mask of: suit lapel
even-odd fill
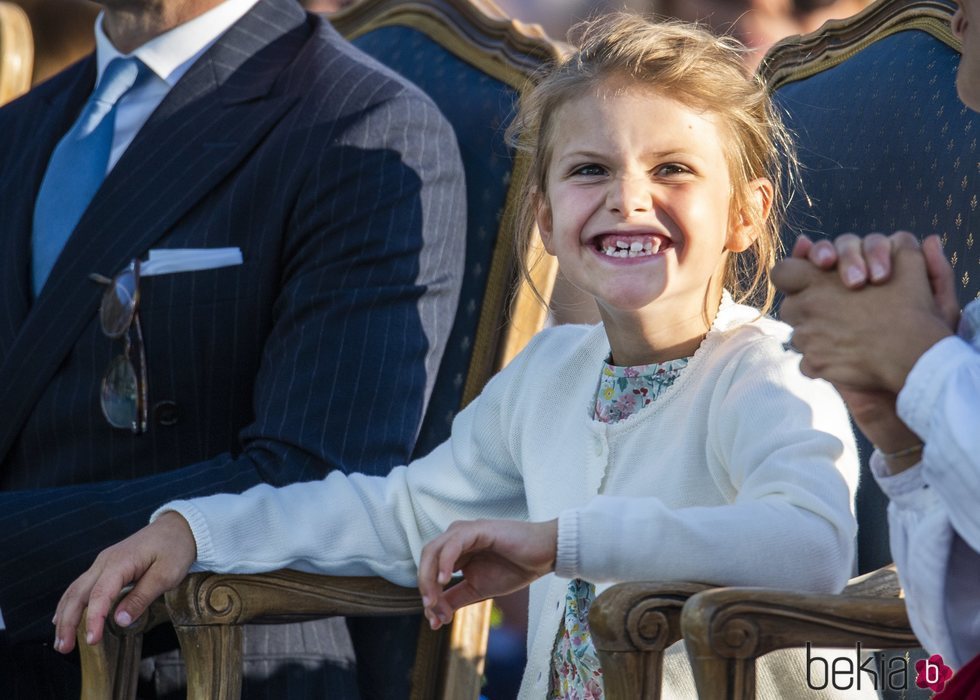
[[[134,257],[141,256],[189,210],[230,174],[300,96],[270,94],[276,79],[301,49],[311,31],[303,26],[307,16],[293,0],[262,0],[225,34],[191,67],[145,124],[94,197],[53,268],[49,280],[20,329],[0,368],[0,459],[1,462],[50,379],[98,310],[100,291],[88,277],[94,271],[111,277]]]
[[[0,239],[0,306],[0,362],[7,356],[29,311],[31,303],[30,280],[30,244],[34,202],[50,156],[58,142],[77,116],[93,88],[96,70],[94,57],[89,57],[67,71],[58,89],[48,89],[36,97],[37,104],[25,118],[31,120],[29,131],[32,146],[20,149],[7,171],[17,175],[6,179],[2,202],[2,225],[4,234]]]

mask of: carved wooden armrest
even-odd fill
[[[755,697],[755,660],[768,652],[783,648],[802,647],[808,642],[815,647],[836,647],[853,646],[858,642],[869,649],[914,647],[920,645],[910,627],[893,568],[855,579],[841,595],[819,595],[758,588],[720,588],[696,594],[685,604],[681,617],[681,627],[693,668],[699,696],[702,700],[739,698],[747,700]]]
[[[589,624],[595,646],[602,665],[605,695],[610,700],[658,700],[661,691],[663,651],[681,638],[681,609],[690,596],[710,588],[707,584],[689,583],[633,582],[613,586],[598,596],[589,612]]]
[[[264,574],[240,575],[206,573],[192,574],[176,589],[166,594],[167,606],[180,642],[187,670],[189,700],[204,699],[239,698],[241,690],[242,648],[242,625],[249,623],[268,623],[291,622],[340,615],[394,615],[418,613],[423,609],[418,589],[401,587],[379,578],[367,577],[332,577],[287,570]],[[424,683],[435,681],[417,677],[420,672],[416,663],[416,675],[413,679],[413,693],[426,692],[435,697],[434,686],[424,691]],[[423,624],[419,645],[439,645],[439,637]]]
[[[893,563],[868,573],[851,579],[843,590],[841,595],[887,598],[899,598],[903,595],[895,564]]]
[[[75,636],[80,655],[82,678],[81,700],[129,700],[136,697],[137,681],[142,645],[142,635],[168,619],[165,603],[162,598],[154,602],[145,613],[135,620],[129,627],[121,628],[114,621],[115,603],[106,621],[102,640],[97,645],[88,645],[85,640],[87,635],[86,614],[88,609],[83,610],[81,623]],[[116,604],[127,593],[128,589],[117,598]]]

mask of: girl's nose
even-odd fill
[[[612,182],[607,195],[607,205],[610,210],[624,216],[628,216],[634,213],[649,211],[652,207],[652,196],[648,182],[644,179],[632,177],[623,177]]]

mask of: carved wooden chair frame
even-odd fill
[[[419,592],[372,577],[332,577],[284,570],[260,575],[193,574],[128,628],[121,629],[109,618],[103,643],[93,647],[86,645],[84,624],[77,634],[82,658],[83,698],[134,698],[143,632],[168,619],[174,623],[187,667],[189,699],[239,698],[241,690],[242,624],[286,622],[338,615],[398,615],[422,612]],[[512,21],[490,0],[365,0],[329,18],[348,40],[385,26],[413,27],[463,61],[518,91],[524,89],[536,68],[561,57],[568,47],[547,37],[539,26]],[[463,394],[463,406],[477,396],[488,379],[514,357],[547,320],[547,308],[535,292],[548,299],[557,271],[557,261],[544,253],[537,237],[523,254],[531,280],[524,280],[519,273],[513,231],[528,163],[526,154],[520,150],[515,156]],[[478,698],[489,627],[491,600],[460,610],[451,626],[436,634],[423,624],[412,681],[411,698]]]

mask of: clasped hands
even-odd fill
[[[841,394],[857,424],[873,443],[886,452],[900,452],[922,441],[900,421],[895,411],[896,398],[914,364],[932,345],[953,333],[959,317],[952,272],[937,236],[929,236],[921,245],[911,233],[897,232],[890,236],[872,233],[862,239],[852,234],[816,243],[801,235],[789,258],[778,263],[771,274],[775,286],[786,295],[779,312],[782,319],[794,327],[791,345],[803,355],[800,365],[803,375],[829,380]],[[912,464],[889,465],[896,472]]]
[[[557,544],[557,520],[537,523],[502,520],[457,521],[424,547],[420,559],[418,583],[428,623],[434,630],[450,622],[456,610],[468,604],[521,589],[539,577],[554,570]],[[86,608],[87,644],[97,644],[103,637],[105,622],[115,600],[127,584],[134,586],[119,602],[115,609],[115,622],[124,628],[143,614],[152,602],[183,580],[197,556],[196,543],[187,521],[176,512],[167,512],[133,535],[100,553],[91,567],[70,585],[59,602],[53,621],[56,627],[54,649],[66,654],[74,648],[76,631]],[[464,573],[461,581],[447,588],[455,571]]]

